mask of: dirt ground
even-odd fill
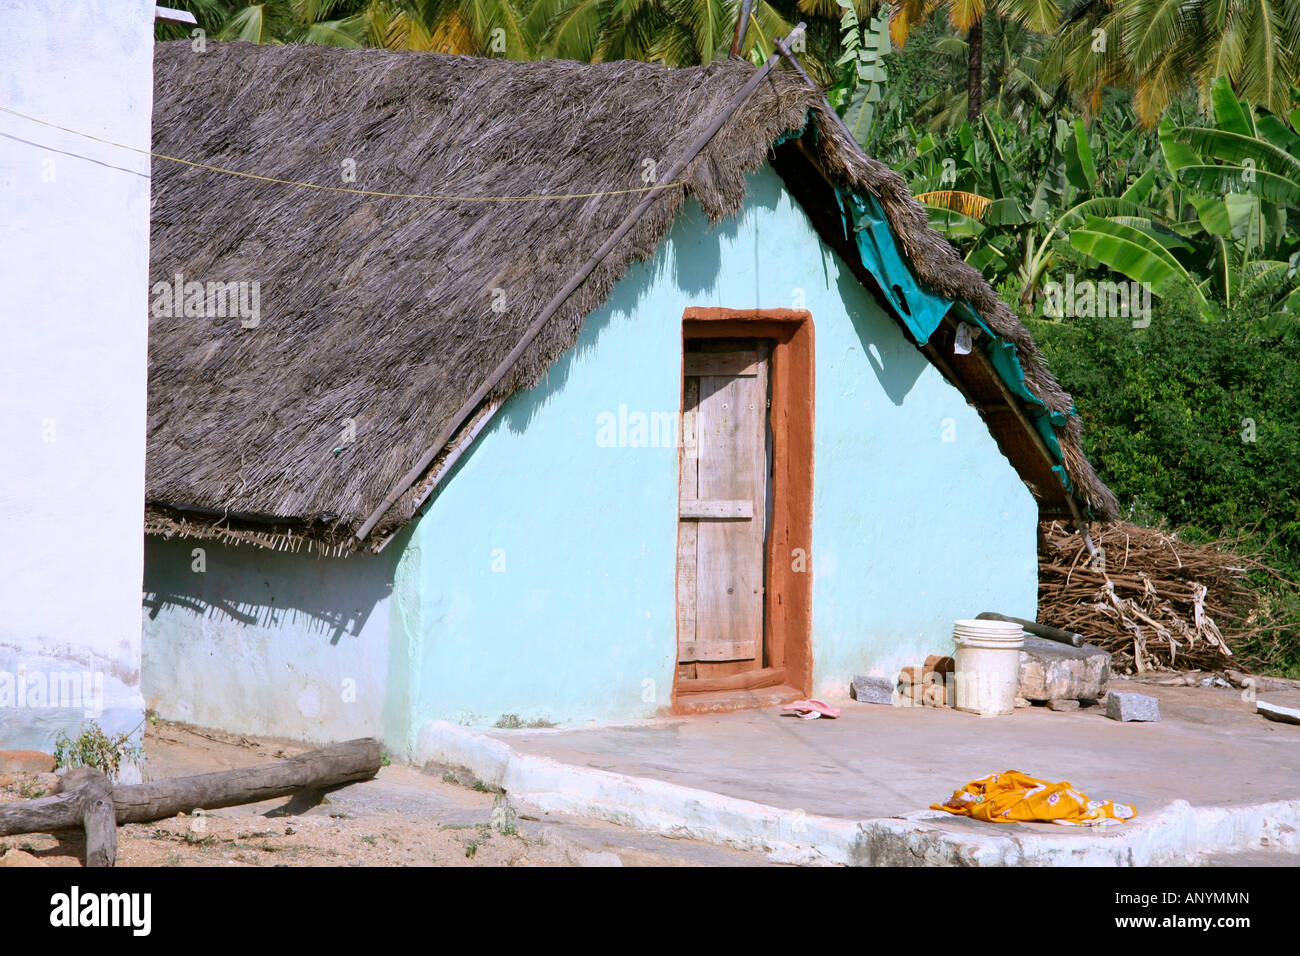
[[[595,729],[487,731],[520,751],[574,765],[658,779],[769,805],[852,819],[900,815],[927,806],[956,785],[1016,762],[1155,813],[1176,797],[1200,806],[1234,805],[1294,799],[1300,779],[1292,753],[1300,728],[1264,720],[1238,689],[1115,682],[1114,690],[1140,691],[1160,698],[1161,722],[1127,725],[1104,719],[1097,707],[1066,714],[1030,707],[992,725],[948,710],[881,708],[846,701],[839,721],[789,721],[770,709]],[[771,866],[765,855],[529,809],[451,767],[390,765],[373,779],[331,790],[119,827],[118,866]],[[159,721],[146,727],[145,779],[161,779],[270,762],[310,749],[291,741],[243,736]],[[85,852],[79,832],[0,837],[0,865],[80,866]],[[1296,866],[1300,853],[1247,847],[1201,860],[1207,866]],[[58,781],[54,774],[0,775],[0,804],[41,796]],[[1266,699],[1285,706],[1300,706],[1300,687],[1269,691]]]
[[[766,865],[763,856],[588,821],[539,815],[511,806],[504,794],[494,793],[466,774],[441,767],[415,768],[395,765],[383,767],[375,779],[342,787],[325,794],[309,794],[120,827],[117,866],[475,866]],[[311,748],[290,741],[248,737],[159,721],[149,724],[145,738],[146,780],[231,769],[291,756]],[[81,866],[85,845],[78,832],[0,837],[0,865]],[[57,782],[54,774],[17,774],[0,777],[0,804],[41,796]]]

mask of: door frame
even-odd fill
[[[769,416],[773,441],[772,514],[766,544],[764,635],[766,666],[729,677],[680,680],[676,659],[681,637],[679,632],[674,650],[673,707],[695,695],[789,687],[804,696],[811,692],[812,520],[814,407],[814,333],[812,317],[807,310],[765,309],[686,308],[682,322],[682,364],[679,374],[680,406],[685,413],[685,341],[704,338],[761,338],[773,341],[768,373],[772,395]]]

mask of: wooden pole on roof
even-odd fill
[[[788,44],[797,34],[792,32],[791,36],[784,39],[779,38],[774,41],[774,45],[779,53],[808,85],[822,93],[823,104],[827,115],[839,128],[842,133],[852,142],[856,144],[857,140],[826,97],[820,86],[815,82],[798,61]]]
[[[465,420],[469,418],[516,363],[553,315],[659,198],[658,190],[647,194],[597,250],[549,301],[518,342],[436,436],[435,441],[371,514],[355,534],[357,541],[363,541],[383,516],[410,487],[421,477]],[[690,145],[663,177],[665,181],[673,182],[677,177],[742,105],[779,61],[781,55],[774,53],[754,74],[735,98]],[[806,30],[806,23],[800,22],[786,39],[793,40]]]

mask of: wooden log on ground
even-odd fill
[[[71,781],[65,779],[64,788],[80,796],[80,807],[85,835],[85,866],[90,867],[111,867],[115,865],[118,841],[112,783],[102,772],[88,768],[80,768],[64,776],[76,775],[76,779]]]
[[[51,832],[81,825],[80,794],[73,792],[49,796],[0,806],[0,836],[4,836],[35,832]]]
[[[111,789],[116,824],[152,821],[199,809],[214,809],[287,796],[303,789],[323,789],[370,778],[378,772],[382,759],[381,745],[374,738],[363,738],[312,751],[280,761],[227,771],[174,778]],[[0,836],[74,828],[85,826],[85,781],[76,791],[0,806]]]
[[[324,789],[373,777],[379,770],[383,758],[380,743],[372,738],[363,738],[309,752],[283,760],[234,770],[168,779],[117,789],[114,794],[117,823],[147,822],[200,808],[212,809],[249,803],[290,795],[302,789]]]
[[[0,808],[0,833],[42,832],[68,828],[67,819],[85,831],[86,866],[111,867],[115,864],[117,848],[117,833],[112,783],[103,773],[90,768],[77,768],[67,772],[58,783],[58,794]]]

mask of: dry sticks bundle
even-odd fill
[[[1039,553],[1039,622],[1082,633],[1093,644],[1113,653],[1116,671],[1139,673],[1163,668],[1221,670],[1231,662],[1233,640],[1248,635],[1260,602],[1245,580],[1250,571],[1263,568],[1255,559],[1235,553],[1221,544],[1197,545],[1179,539],[1175,533],[1118,522],[1092,528],[1099,556],[1090,555],[1082,538],[1056,521],[1042,524]]]

